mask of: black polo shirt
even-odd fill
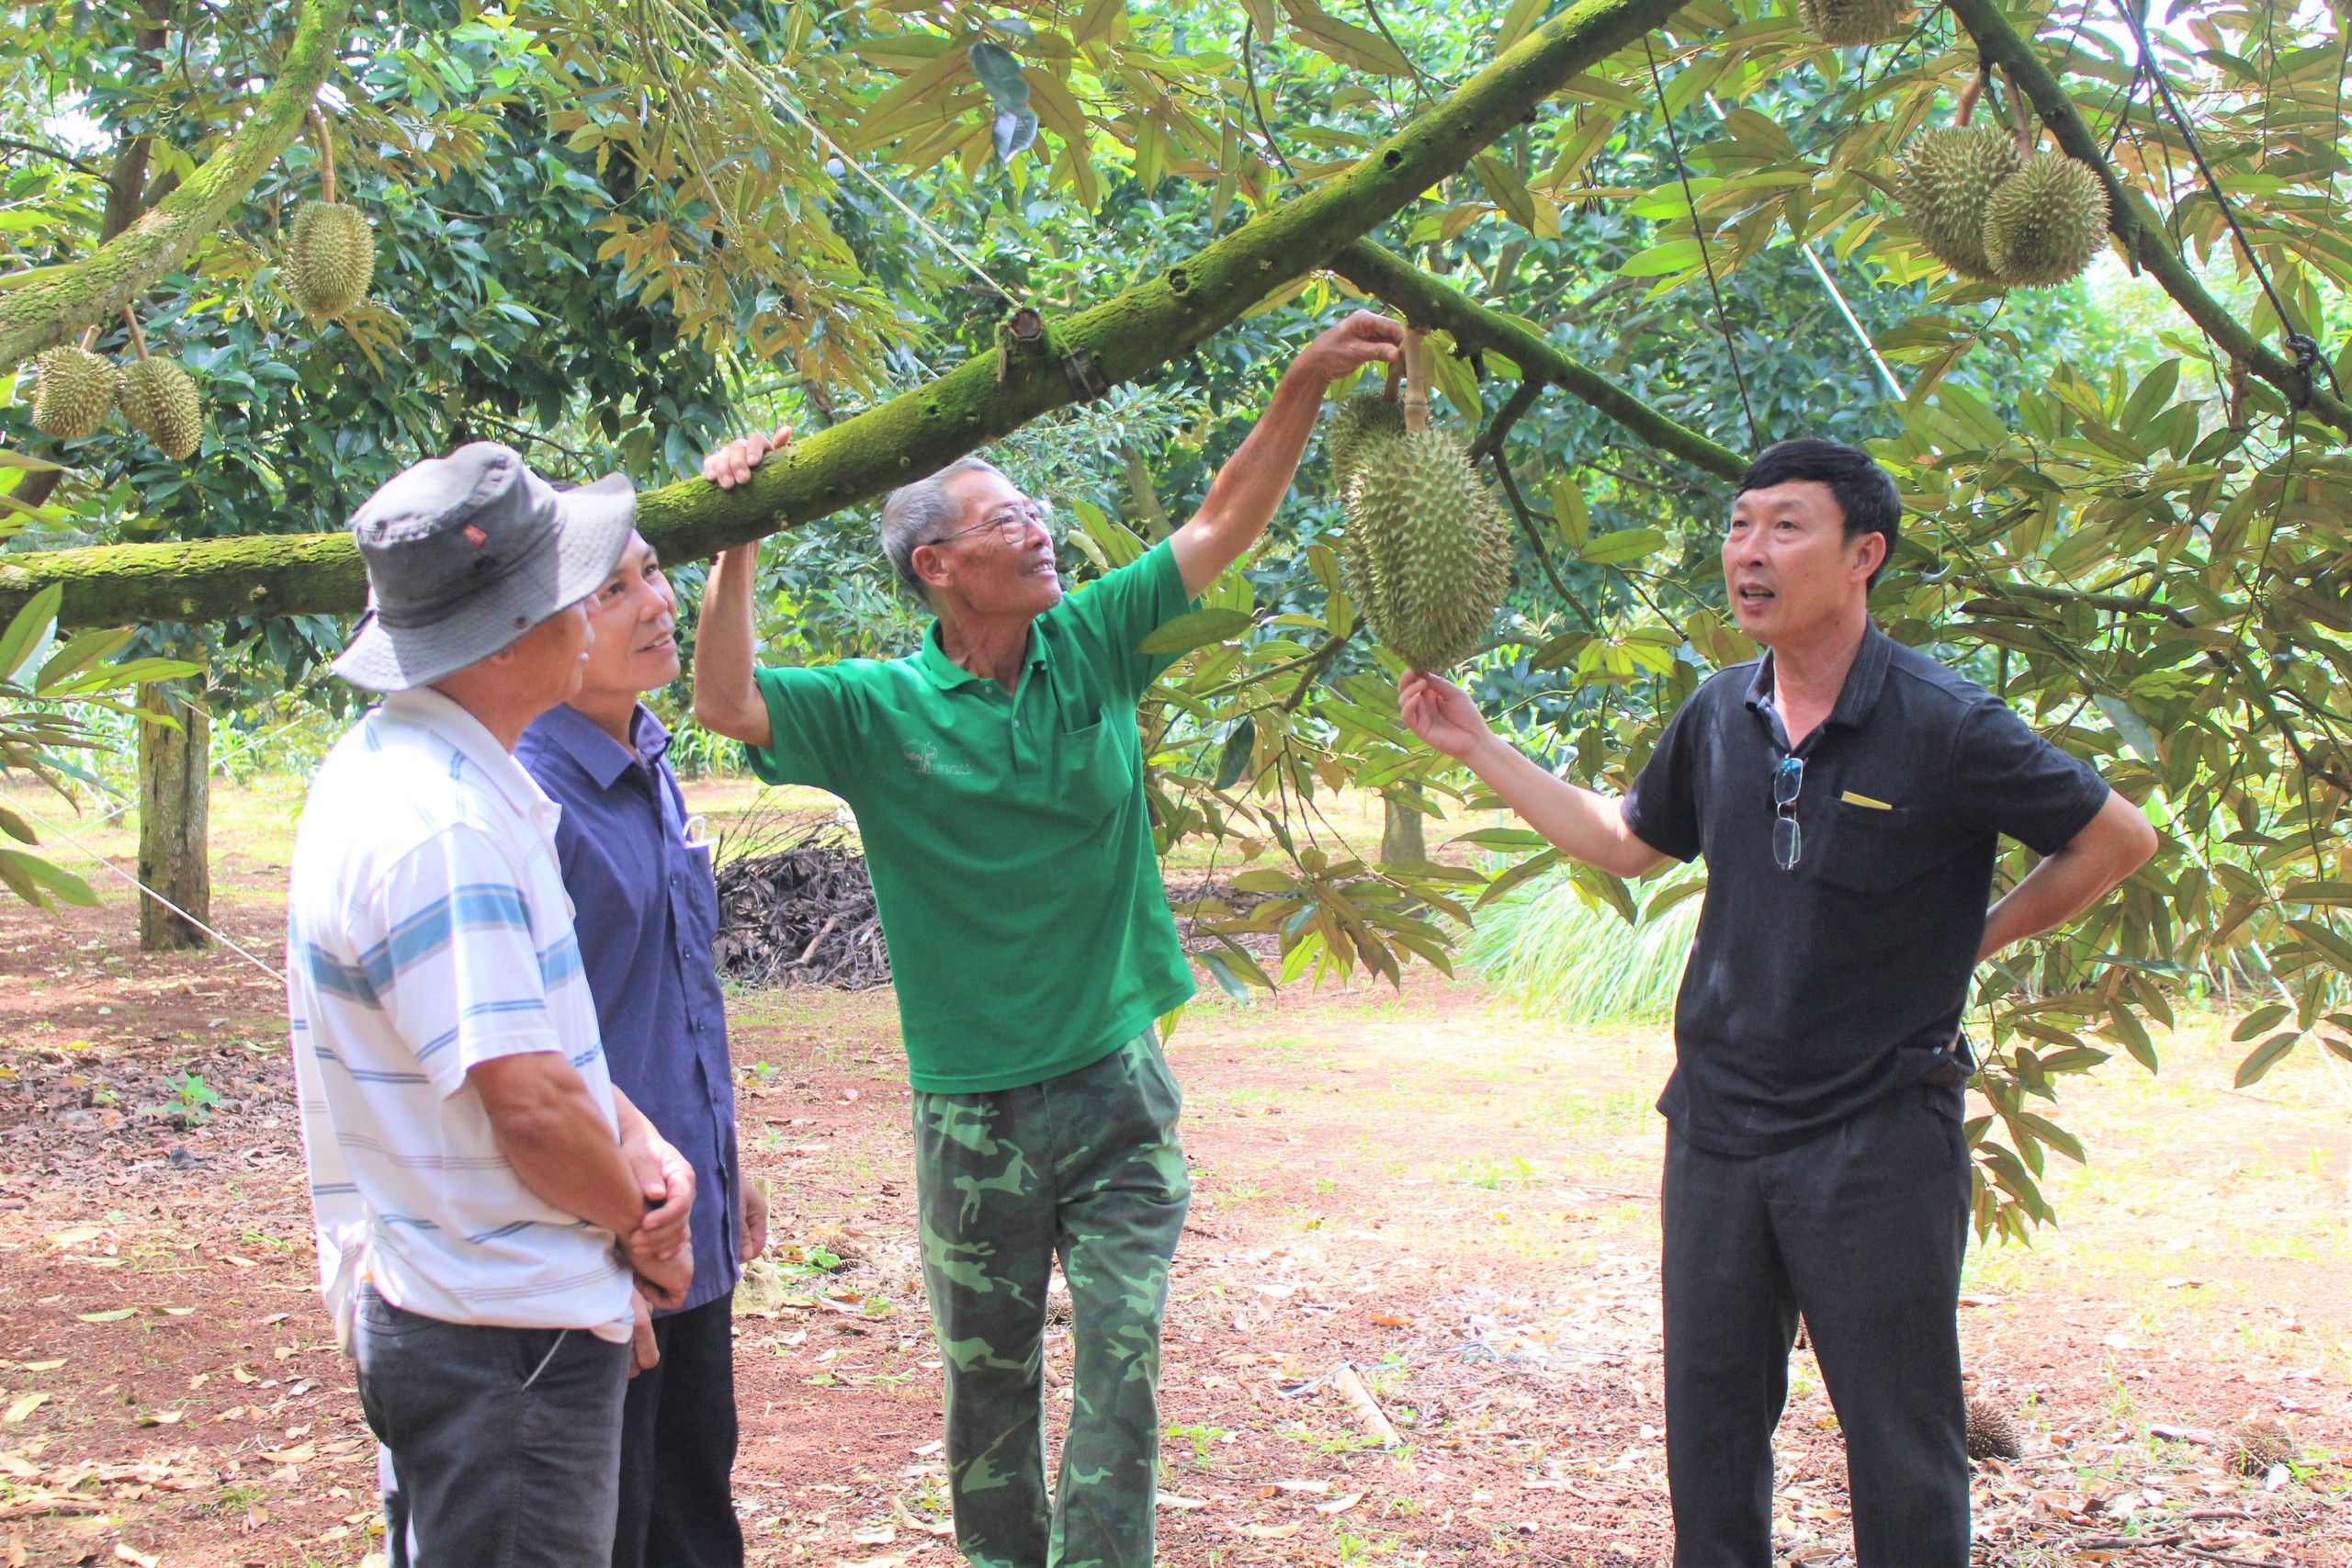
[[[1929,1072],[1956,1033],[1983,934],[1999,835],[2006,834],[2047,855],[2073,840],[2102,807],[2109,788],[2090,767],[2051,745],[1985,690],[1871,627],[1831,714],[1795,750],[1806,766],[1794,810],[1803,836],[1798,864],[1783,872],[1772,857],[1772,772],[1790,749],[1770,701],[1770,656],[1727,668],[1706,682],[1673,718],[1622,807],[1629,829],[1649,846],[1683,861],[1704,855],[1709,884],[1676,1010],[1677,1067],[1657,1106],[1682,1136],[1713,1152],[1743,1156],[1784,1147],[1825,1131]]]

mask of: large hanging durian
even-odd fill
[[[115,405],[117,393],[115,368],[106,358],[88,350],[86,335],[83,346],[61,345],[43,352],[36,360],[37,380],[29,415],[36,428],[61,440],[79,439],[94,434]]]
[[[1337,488],[1343,490],[1353,470],[1358,449],[1368,440],[1385,439],[1402,434],[1406,429],[1402,403],[1379,392],[1363,391],[1346,399],[1333,412],[1326,431],[1326,451]]]
[[[119,395],[126,423],[149,437],[164,456],[177,462],[190,457],[200,444],[203,427],[200,395],[190,375],[175,361],[142,356],[122,373]]]
[[[2016,287],[2049,287],[2065,282],[2084,273],[2106,241],[2109,214],[2109,194],[2094,171],[2086,164],[2056,152],[2029,156],[1992,191],[1985,207],[1983,251],[1991,273],[2000,282]]]
[[[1998,281],[1985,247],[1986,209],[1995,190],[2019,168],[2020,159],[2011,134],[1996,127],[1962,127],[1921,130],[1905,148],[1893,178],[1906,217],[1930,253],[1961,276],[1978,281]]]
[[[1401,430],[1392,434],[1369,423],[1348,453],[1351,467],[1341,491],[1348,534],[1343,562],[1349,583],[1375,637],[1415,671],[1442,671],[1484,646],[1510,582],[1513,540],[1509,524],[1476,474],[1461,442],[1448,432],[1427,426],[1427,383],[1419,333],[1412,333],[1406,346],[1407,390]]]
[[[356,208],[337,201],[331,138],[322,120],[313,115],[312,128],[320,157],[322,199],[300,205],[289,226],[285,270],[287,293],[310,319],[316,321],[341,315],[363,299],[373,279],[376,245],[368,220]]]
[[[1797,13],[1804,27],[1825,43],[1838,46],[1863,45],[1887,41],[1897,36],[1913,9],[1911,0],[1797,0]]]

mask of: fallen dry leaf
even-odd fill
[[[20,1422],[51,1398],[50,1393],[40,1392],[22,1396],[9,1405],[4,1415],[0,1415],[0,1420],[11,1424]]]
[[[1359,1490],[1341,1496],[1312,1505],[1315,1511],[1319,1514],[1329,1516],[1336,1515],[1351,1509],[1362,1502],[1366,1494],[1365,1490]]]

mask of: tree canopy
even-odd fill
[[[767,579],[771,643],[809,660],[888,650],[876,628],[906,624],[846,508],[983,441],[1070,504],[1074,548],[1111,566],[1164,530],[1239,436],[1288,351],[1342,302],[1371,298],[1432,331],[1445,413],[1476,437],[1521,533],[1517,589],[1471,673],[1483,699],[1575,777],[1622,789],[1679,700],[1746,648],[1723,616],[1714,538],[1738,467],[1770,439],[1813,433],[1869,444],[1903,491],[1905,542],[1872,601],[1882,626],[1962,666],[2146,807],[2166,846],[2115,901],[1983,972],[1975,1013],[1990,1040],[1978,1222],[2018,1232],[2048,1213],[2034,1179],[2049,1150],[2082,1156],[2054,1112],[2058,1084],[2121,1051],[2156,1066],[2149,1026],[2204,986],[2253,988],[2244,1082],[2307,1047],[2352,1059],[2344,808],[2352,792],[2352,471],[2346,462],[2345,16],[2324,7],[2030,4],[1966,0],[1917,9],[1877,44],[1827,47],[1774,0],[1519,0],[1506,9],[1276,1],[710,6],[693,0],[382,6],[153,0],[140,15],[36,6],[0,52],[0,360],[82,334],[119,355],[124,303],[199,376],[213,424],[198,457],[175,465],[118,429],[60,444],[0,408],[0,446],[69,466],[62,487],[20,468],[0,606],[56,584],[69,622],[147,619],[166,649],[204,640],[249,692],[310,672],[360,591],[340,520],[392,468],[465,437],[496,434],[566,478],[626,467],[672,560],[790,526]],[[1176,627],[1146,731],[1160,831],[1222,835],[1254,908],[1201,907],[1204,929],[1280,933],[1273,976],[1234,939],[1208,964],[1233,989],[1326,971],[1447,963],[1463,921],[1554,860],[1518,829],[1469,834],[1487,862],[1386,864],[1330,831],[1317,801],[1340,786],[1378,790],[1412,810],[1465,789],[1397,724],[1392,657],[1368,644],[1340,578],[1339,513],[1317,462],[1273,536]],[[2108,197],[2110,243],[2086,276],[2048,289],[1961,278],[1926,247],[1894,175],[1914,137],[1970,115],[2086,165]],[[314,193],[322,142],[375,227],[380,260],[371,300],[334,322],[302,320],[277,281],[291,204]],[[680,475],[725,430],[789,420],[804,432],[794,457],[726,496]],[[1644,892],[1578,869],[1586,896],[1636,920],[1699,884]]]

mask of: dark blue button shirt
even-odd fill
[[[691,1163],[698,1184],[691,1219],[694,1278],[684,1308],[702,1305],[730,1293],[736,1280],[741,1215],[734,1104],[723,1001],[712,958],[718,908],[710,850],[688,841],[685,806],[665,756],[669,736],[642,705],[632,717],[633,747],[625,747],[568,704],[541,716],[520,739],[515,757],[562,810],[556,842],[612,1080]]]

